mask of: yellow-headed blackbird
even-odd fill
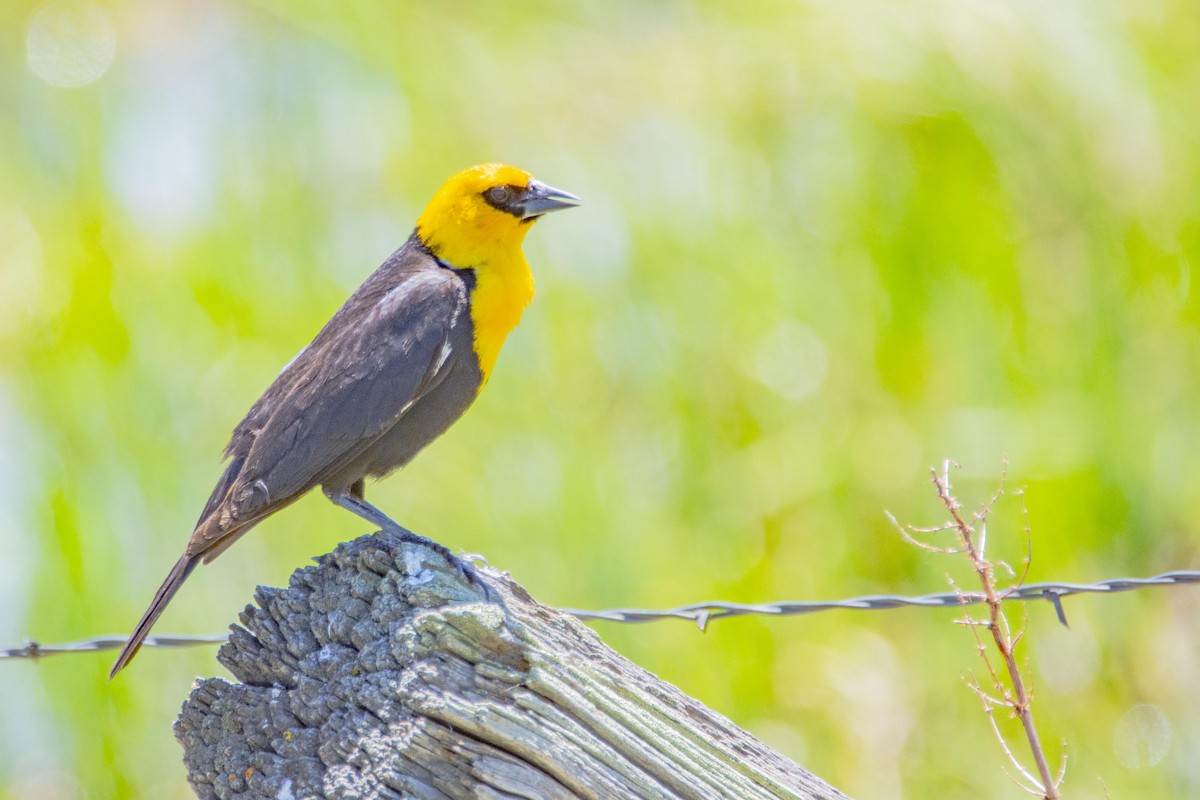
[[[256,524],[319,485],[332,502],[387,530],[403,529],[364,499],[364,478],[382,476],[407,463],[463,414],[487,381],[506,335],[517,325],[534,292],[533,279],[520,245],[534,220],[549,212],[578,205],[578,197],[534,180],[528,173],[507,165],[488,164],[470,168],[452,177],[435,195],[418,220],[413,235],[360,286],[303,351],[284,368],[235,429],[224,454],[230,462],[205,507],[182,555],[166,578],[114,664],[110,678],[127,665],[177,590],[199,563],[209,563]]]

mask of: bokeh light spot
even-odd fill
[[[36,10],[30,20],[26,37],[27,59],[30,70],[49,85],[62,88],[77,88],[89,85],[102,77],[112,64],[116,51],[116,32],[110,18],[102,8],[91,3],[58,0],[43,5]]]
[[[754,377],[781,396],[793,400],[801,399],[817,391],[824,382],[827,370],[827,353],[823,341],[810,327],[799,322],[789,320],[781,323],[760,341],[754,359]]]
[[[1036,655],[1040,673],[1048,686],[1055,691],[1064,694],[1072,694],[1089,690],[1094,686],[1100,666],[1099,646],[1095,637],[1085,624],[1073,619],[1072,628],[1054,627],[1040,635]]]
[[[1156,766],[1167,753],[1172,736],[1171,724],[1163,712],[1156,706],[1148,704],[1139,704],[1130,709],[1115,726],[1113,737],[1113,749],[1119,761],[1131,770]]]

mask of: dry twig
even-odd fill
[[[990,562],[986,555],[987,519],[995,504],[1006,492],[1003,476],[999,488],[982,507],[968,515],[952,493],[950,474],[953,462],[945,461],[941,471],[931,468],[932,482],[950,518],[945,524],[927,528],[900,525],[891,514],[887,515],[906,540],[924,549],[945,554],[964,554],[979,578],[987,614],[985,619],[967,617],[958,621],[971,629],[976,639],[977,649],[987,670],[994,694],[989,693],[973,675],[966,683],[978,695],[1002,750],[1019,777],[1009,776],[1026,791],[1049,800],[1058,800],[1066,766],[1065,751],[1058,775],[1052,774],[1034,722],[1032,710],[1032,692],[1020,670],[1015,651],[1024,633],[1023,629],[1014,634],[1001,607],[1004,599],[1023,584],[1028,574],[1030,558],[1028,549],[1023,571],[1018,579],[1009,564]],[[1006,707],[1021,723],[1036,769],[1036,776],[1022,765],[1004,738],[994,718],[994,708]],[[956,548],[938,547],[919,540],[914,534],[925,535],[946,531],[955,530],[960,546]],[[1003,680],[988,655],[989,649],[979,634],[979,628],[987,628],[1004,665],[1007,681]],[[1004,569],[1016,580],[1013,588],[1001,591],[997,586],[996,571],[999,567]],[[1028,547],[1030,532],[1027,510],[1022,505]]]

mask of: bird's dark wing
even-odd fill
[[[391,289],[367,294],[368,303],[356,294],[304,352],[287,367],[239,427],[231,444],[234,458],[218,486],[224,496],[214,494],[188,546],[189,554],[209,551],[228,534],[294,500],[355,458],[390,428],[461,359],[475,357],[462,351],[464,338],[452,335],[457,327],[470,325],[467,287],[452,270],[433,268],[410,271]]]
[[[444,377],[448,367],[467,354],[456,352],[450,340],[454,326],[470,324],[465,287],[447,270],[419,272],[394,289],[342,335],[324,345],[320,359],[315,359],[312,377],[274,410],[247,457],[245,472],[257,473],[272,491],[286,494],[307,489],[355,456],[395,424],[404,413]]]

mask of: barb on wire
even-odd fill
[[[596,611],[560,609],[580,619],[630,623],[640,623],[671,619],[692,620],[703,630],[711,620],[748,615],[783,616],[806,614],[835,609],[856,610],[882,610],[906,607],[956,607],[978,604],[984,600],[983,592],[946,592],[921,596],[872,595],[833,601],[797,601],[749,604],[718,601],[697,603],[669,609],[612,609]],[[1200,571],[1174,571],[1147,578],[1116,578],[1089,584],[1069,583],[1038,583],[1019,586],[1002,593],[1005,601],[1047,600],[1053,605],[1060,621],[1066,624],[1061,598],[1081,594],[1109,594],[1159,586],[1200,585]],[[23,645],[0,647],[0,659],[35,659],[55,654],[116,649],[126,642],[125,636],[106,636],[65,644],[42,644],[29,640]],[[167,635],[147,637],[142,646],[172,648],[226,642],[227,633],[201,636]]]

